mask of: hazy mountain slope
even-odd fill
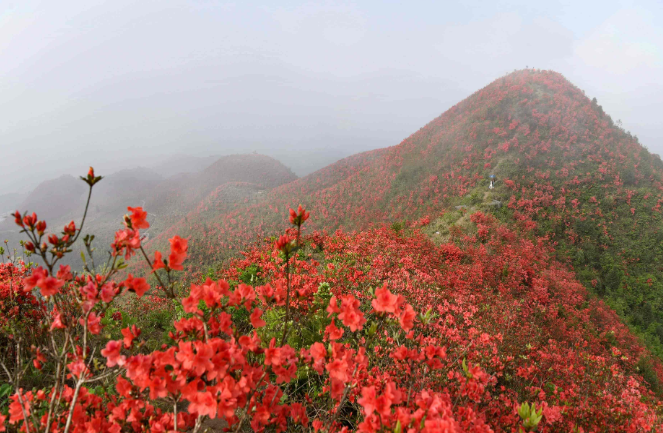
[[[248,191],[249,196],[295,180],[296,176],[285,166],[273,158],[256,154],[223,156],[198,173],[181,174],[164,179],[160,174],[145,168],[125,170],[105,176],[95,187],[90,203],[87,220],[83,232],[96,235],[95,244],[99,255],[106,255],[117,229],[121,228],[122,216],[127,213],[127,206],[142,206],[150,212],[148,217],[152,227],[145,234],[152,236],[171,226],[192,210],[206,205],[200,203],[209,196],[208,201],[215,201],[213,195],[218,188],[226,184],[237,183],[251,185],[236,187],[235,193],[231,194],[231,202],[236,199],[237,191]],[[40,217],[46,219],[51,230],[61,230],[62,226],[72,220],[79,221],[85,207],[86,185],[82,181],[71,176],[64,176],[53,181],[45,182],[33,192],[19,209],[31,211],[35,209]],[[22,238],[11,217],[0,224],[0,228],[13,246]],[[77,254],[72,254],[73,264],[80,265]],[[228,195],[221,195],[217,200],[227,199]],[[227,211],[234,209],[228,206]]]
[[[271,189],[295,180],[296,176],[285,166],[277,160],[267,156],[254,154],[223,156],[199,173],[177,176],[167,179],[159,185],[145,201],[144,206],[149,212],[156,215],[156,227],[167,228],[194,209],[210,194],[218,187],[229,182],[241,182],[254,184],[263,189]]]
[[[199,157],[181,154],[173,155],[152,163],[147,164],[148,168],[166,178],[176,176],[185,173],[196,173],[202,171],[218,159],[219,155],[213,155],[206,157]]]
[[[87,188],[85,184],[74,176],[68,175],[64,175],[58,178],[42,182],[32,191],[28,195],[25,199],[18,207],[22,209],[30,209],[31,212],[36,212],[40,215],[48,216],[52,220],[60,219],[85,202]]]
[[[129,189],[116,200],[122,204],[115,212],[108,212],[100,218],[92,219],[85,232],[97,234],[96,247],[103,251],[108,250],[115,231],[121,227],[122,216],[127,212],[127,206],[143,206],[149,213],[148,218],[151,224],[150,230],[144,233],[151,237],[170,227],[192,210],[205,206],[200,203],[222,186],[229,183],[246,183],[252,185],[250,196],[254,193],[253,189],[260,190],[268,190],[296,179],[295,175],[285,166],[275,159],[263,155],[249,154],[223,156],[199,173],[182,174],[155,182],[143,193],[142,189],[135,193],[129,193],[131,185],[126,185]],[[99,185],[100,187],[106,180],[105,178]],[[228,197],[222,196],[220,200]]]
[[[331,230],[341,227],[355,231],[373,224],[430,215],[434,218],[454,205],[479,206],[497,200],[505,205],[493,211],[504,221],[527,220],[537,235],[548,237],[557,244],[559,254],[577,268],[581,280],[608,303],[661,354],[660,341],[663,336],[663,293],[660,209],[663,167],[658,156],[652,155],[631,136],[616,126],[600,107],[560,75],[554,72],[525,70],[500,78],[455,106],[396,146],[354,156],[265,194],[259,202],[231,212],[209,216],[192,212],[178,228],[180,235],[191,236],[192,264],[212,263],[232,254],[238,246],[262,236],[276,234],[286,216],[287,208],[302,203],[313,212],[312,228]],[[488,188],[488,174],[498,175],[498,188],[489,192]],[[154,246],[165,247],[165,237],[155,242]],[[199,228],[207,226],[204,236]]]

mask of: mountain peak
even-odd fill
[[[298,178],[291,170],[279,161],[269,156],[256,153],[250,154],[237,154],[220,157],[203,171],[200,175],[205,179],[210,181],[216,185],[220,185],[228,181],[241,182],[258,183],[264,187],[271,188],[293,181]]]
[[[207,262],[229,256],[248,239],[272,235],[286,217],[287,209],[301,203],[312,213],[311,228],[361,230],[375,224],[411,222],[429,215],[434,222],[433,237],[445,238],[461,227],[472,226],[463,212],[482,210],[537,236],[548,238],[557,245],[559,257],[578,270],[578,278],[584,285],[609,301],[622,305],[621,286],[637,287],[636,292],[656,306],[658,290],[663,291],[663,281],[649,284],[659,272],[657,259],[646,251],[657,250],[652,240],[663,240],[660,223],[663,203],[663,163],[638,143],[637,139],[612,122],[599,105],[558,72],[527,69],[508,74],[487,85],[436,118],[396,146],[356,155],[331,165],[304,178],[286,183],[240,206],[214,216],[213,225],[207,220],[211,214],[190,215],[181,235],[191,237],[194,262]],[[634,298],[621,310],[628,323],[647,333],[656,352],[663,355],[663,310],[654,310]],[[490,188],[490,174],[498,177],[494,188]],[[623,252],[628,245],[631,256],[626,257]]]

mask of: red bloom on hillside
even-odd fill
[[[38,268],[34,269],[31,275],[24,279],[24,290],[29,291],[36,287],[40,289],[42,295],[47,297],[59,293],[60,289],[64,286],[65,282],[57,278],[48,275],[48,271],[39,266]]]
[[[252,313],[250,316],[250,320],[253,327],[256,328],[264,327],[267,323],[263,320],[261,318],[263,311],[258,308],[256,308]]]
[[[140,207],[129,207],[127,208],[131,213],[130,217],[132,228],[136,230],[145,228],[145,229],[150,227],[150,224],[146,221],[147,213]]]
[[[326,317],[331,317],[333,314],[340,313],[341,310],[338,308],[336,296],[332,296],[326,309],[327,314],[329,315]]]
[[[15,223],[20,226],[23,227],[24,225],[21,214],[20,213],[17,209],[13,215],[15,219]]]
[[[66,327],[62,321],[62,317],[61,313],[56,310],[54,310],[53,317],[53,321],[50,328],[51,331],[55,329],[63,329]]]
[[[36,229],[39,235],[43,235],[46,229],[47,225],[45,221],[38,221],[36,225]]]
[[[134,339],[141,335],[141,330],[136,327],[136,325],[132,325],[131,327],[123,328],[121,332],[123,336],[123,341],[124,347],[128,349],[131,348]]]
[[[77,358],[70,362],[67,366],[67,367],[75,377],[79,378],[82,375],[87,373],[88,369],[85,363],[82,358]]]
[[[398,315],[399,322],[402,328],[406,331],[410,331],[414,326],[414,321],[416,314],[413,308],[410,304],[407,304],[402,312],[401,311]]]
[[[147,283],[145,278],[134,278],[132,274],[129,274],[128,278],[124,281],[124,285],[131,291],[135,292],[139,298],[143,296],[150,288],[149,284]]]
[[[341,312],[338,316],[345,326],[348,326],[352,332],[362,329],[363,325],[366,321],[363,313],[359,310],[360,302],[352,295],[346,295],[341,297]]]
[[[108,303],[112,301],[116,294],[115,285],[110,283],[105,283],[102,287],[100,291],[100,296],[102,301]]]
[[[64,230],[65,235],[74,236],[76,232],[76,226],[73,220],[67,225],[65,226],[63,232]]]
[[[89,332],[94,335],[98,335],[101,330],[100,318],[93,311],[88,317],[87,324]],[[84,327],[85,323],[84,318],[79,318],[79,324]]]
[[[394,313],[398,307],[398,296],[394,295],[387,288],[386,282],[383,287],[375,290],[376,299],[373,300],[371,304],[375,311],[380,312],[385,312]]]
[[[116,232],[114,241],[111,246],[113,250],[114,255],[121,255],[124,250],[125,259],[129,259],[134,254],[134,250],[140,248],[140,236],[138,231],[127,228]]]
[[[33,229],[37,221],[37,217],[36,213],[33,212],[31,215],[27,215],[23,217],[22,224],[18,224],[24,226],[28,226],[28,228]]]
[[[284,355],[281,348],[276,347],[276,341],[274,337],[270,342],[269,347],[265,351],[265,365],[278,366],[282,364],[285,360]]]
[[[339,339],[343,336],[344,330],[336,326],[334,321],[332,318],[332,322],[326,327],[325,331],[325,335],[327,335],[329,339],[329,340],[334,341]]]
[[[367,417],[371,415],[375,411],[377,403],[376,400],[376,390],[374,386],[364,387],[363,386],[361,395],[363,396],[356,401],[364,408],[364,412]]]
[[[66,281],[70,281],[74,278],[73,277],[71,273],[71,269],[69,265],[60,265],[60,268],[57,273],[56,276],[58,279]]]
[[[35,355],[35,359],[33,360],[33,364],[36,369],[41,370],[44,362],[48,361],[47,360],[46,356],[41,352],[39,348],[37,348]],[[0,419],[0,421],[0,426],[2,423]]]
[[[14,394],[9,398],[13,401],[9,405],[9,423],[13,425],[20,421],[24,419],[24,413],[29,416],[31,413],[30,406],[31,408],[30,402],[32,399],[32,391],[25,394],[27,395],[22,395],[23,404],[20,403],[19,396],[18,394]],[[18,391],[22,393],[22,389]]]
[[[121,355],[122,344],[120,341],[110,340],[106,345],[106,346],[101,352],[102,355],[108,359],[106,364],[108,367],[112,367],[116,365],[123,365],[125,361],[125,357]]]
[[[287,246],[291,244],[292,240],[289,236],[285,235],[281,235],[277,240],[275,244],[275,250],[285,251]]]
[[[152,266],[153,271],[155,271],[161,268],[164,268],[165,266],[162,256],[161,252],[159,251],[155,251],[155,255],[154,260]]]
[[[320,375],[323,372],[324,364],[327,354],[327,350],[323,344],[319,342],[315,342],[310,349],[310,354],[314,361],[313,367]]]
[[[296,213],[291,207],[289,210],[289,217],[290,223],[297,226],[301,226],[309,217],[310,213],[305,210],[301,205],[299,205]]]
[[[176,235],[172,238],[169,239],[170,244],[171,248],[169,256],[169,267],[174,270],[183,270],[182,262],[186,259],[188,247],[188,240],[180,237]]]

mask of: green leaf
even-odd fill
[[[7,383],[3,383],[0,387],[0,401],[5,399],[10,395],[12,391],[12,387],[11,385]]]
[[[375,335],[375,334],[377,330],[377,322],[372,322],[370,327],[369,328],[368,335],[371,336]]]
[[[468,364],[466,363],[466,359],[463,359],[462,366],[462,368],[467,378],[471,378],[473,377],[471,373],[469,371]]]

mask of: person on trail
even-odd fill
[[[490,174],[492,175],[488,176],[490,177],[490,180],[489,189],[494,189],[494,183],[496,179],[495,175]]]

